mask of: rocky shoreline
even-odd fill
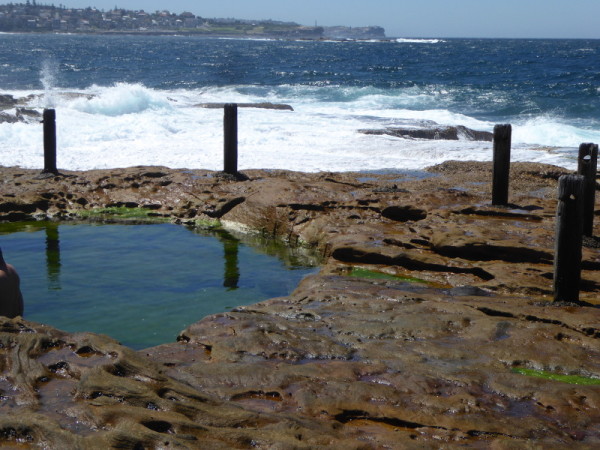
[[[40,171],[1,167],[0,220],[68,220],[84,217],[113,221],[115,211],[133,211],[140,217],[203,227],[216,226],[262,234],[319,250],[325,260],[319,274],[306,278],[292,295],[206,318],[182,331],[177,342],[135,352],[108,338],[86,333],[70,334],[18,318],[0,320],[0,442],[7,445],[40,445],[76,448],[442,448],[456,446],[507,448],[565,447],[594,448],[600,444],[600,251],[593,237],[584,247],[581,298],[587,306],[551,303],[557,178],[567,170],[547,165],[516,163],[511,167],[510,207],[491,207],[491,163],[448,162],[425,171],[400,174],[324,173],[248,170],[243,181],[212,171],[145,167],[40,175]]]

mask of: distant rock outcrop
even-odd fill
[[[16,108],[16,113],[12,114],[5,112],[0,112],[0,123],[14,123],[21,122],[30,123],[34,121],[39,121],[42,116],[41,113],[33,109],[25,108]]]
[[[289,105],[285,104],[277,104],[266,102],[259,103],[239,103],[236,105],[240,108],[256,108],[265,109],[282,110],[286,110],[293,111],[293,107]],[[212,109],[224,108],[225,103],[202,103],[194,106],[198,107]]]
[[[12,96],[13,95],[5,94],[0,94],[0,110],[9,109],[14,107],[18,102],[19,101]]]
[[[384,129],[361,129],[359,132],[370,135],[388,135],[403,138],[438,140],[456,140],[463,139],[473,141],[493,141],[493,134],[489,132],[474,130],[460,125],[458,126],[439,126],[428,128],[394,127],[388,127]]]
[[[372,39],[385,39],[386,37],[384,28],[379,26],[357,27],[336,26],[332,27],[323,27],[323,37],[330,39],[347,39],[351,40]]]

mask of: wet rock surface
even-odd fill
[[[0,123],[14,123],[21,122],[26,123],[41,122],[42,114],[34,109],[26,108],[17,108],[13,114],[0,111]]]
[[[387,135],[402,138],[436,140],[457,140],[461,139],[473,141],[493,141],[493,134],[489,132],[475,130],[462,126],[440,126],[435,123],[425,127],[389,127],[382,129],[363,129],[358,132],[369,135]]]
[[[84,334],[68,334],[40,325],[15,319],[0,321],[0,357],[2,372],[0,380],[0,443],[4,446],[30,446],[50,448],[246,448],[277,445],[283,448],[324,447],[332,443],[351,441],[340,433],[340,425],[283,414],[264,413],[241,407],[235,402],[222,401],[165,374],[165,364],[154,363],[144,354],[139,354],[106,337]]]
[[[118,208],[146,212],[148,216],[196,226],[216,225],[259,233],[318,249],[325,258],[320,273],[305,279],[293,294],[203,319],[181,332],[178,341],[136,353],[107,338],[91,334],[70,334],[18,319],[4,320],[0,326],[0,441],[9,445],[54,445],[65,442],[73,446],[213,448],[434,448],[457,445],[504,448],[559,447],[595,448],[600,444],[600,385],[600,326],[600,252],[594,244],[584,247],[581,298],[587,306],[551,303],[557,179],[566,170],[551,166],[516,162],[511,169],[510,207],[491,207],[491,164],[449,162],[422,173],[389,174],[329,173],[310,174],[257,170],[244,171],[245,182],[210,171],[147,167],[67,173],[44,178],[36,171],[1,167],[0,220],[71,219],[100,208]]]
[[[266,102],[262,102],[258,103],[237,103],[236,105],[240,108],[256,108],[263,109],[282,110],[286,110],[293,111],[293,107],[291,105]],[[225,107],[225,103],[203,103],[195,105],[198,107],[212,109],[221,109]]]
[[[28,106],[27,107],[28,99],[16,98],[8,94],[0,94],[0,124],[5,123],[13,123],[22,122],[26,123],[39,122],[42,116],[41,112]]]
[[[12,108],[16,105],[18,104],[18,100],[14,98],[14,96],[7,94],[0,94],[0,110],[8,109]]]

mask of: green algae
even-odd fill
[[[564,375],[542,370],[519,368],[513,368],[512,372],[527,376],[530,376],[549,380],[578,385],[600,385],[600,379],[575,375]]]
[[[383,272],[375,271],[362,268],[355,267],[350,271],[349,276],[361,278],[380,280],[400,281],[404,282],[417,283],[424,283],[422,284],[429,283],[424,280],[412,277],[407,277],[395,275],[388,274]]]
[[[196,228],[210,230],[219,229],[223,228],[221,222],[217,219],[197,219],[193,222]]]
[[[151,209],[140,207],[131,208],[122,206],[117,207],[95,208],[94,209],[74,211],[78,217],[85,219],[107,219],[130,220],[140,220],[152,222],[158,222],[162,223],[171,221],[170,219],[157,214]]]
[[[9,234],[19,232],[34,232],[46,229],[47,222],[42,222],[32,221],[30,222],[4,222],[0,223],[0,235],[5,234]]]

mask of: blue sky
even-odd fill
[[[137,0],[53,0],[40,0],[39,3],[63,4],[68,7],[79,7],[94,6],[100,9],[110,10],[116,6],[128,9],[143,9],[149,12],[165,9],[178,13],[188,11],[203,17],[233,17],[243,19],[269,19],[296,22],[305,25],[317,24],[327,26],[337,25],[356,26],[380,25],[384,27],[388,37],[503,37],[526,38],[600,38],[600,0],[358,0]]]

